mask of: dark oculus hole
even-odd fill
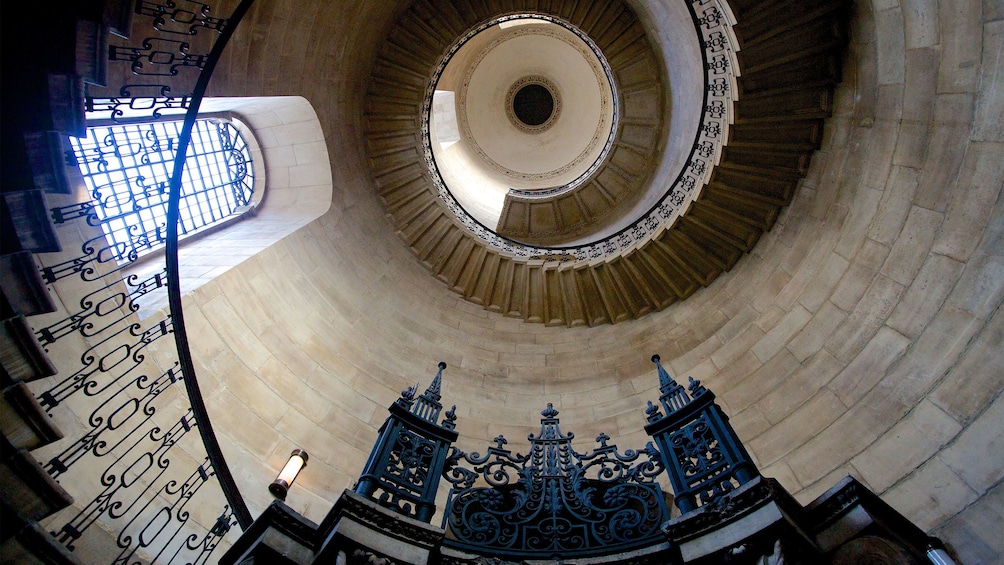
[[[515,95],[513,99],[513,112],[519,121],[528,126],[538,126],[544,124],[551,116],[554,110],[554,100],[547,88],[538,84],[530,84],[521,88]]]

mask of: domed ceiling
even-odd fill
[[[740,77],[741,54],[728,4],[700,0],[667,8],[658,30],[647,30],[629,6],[620,2],[589,4],[552,2],[548,10],[516,6],[502,13],[456,8],[457,18],[432,18],[425,3],[414,3],[397,22],[375,64],[367,95],[367,147],[381,199],[403,238],[434,275],[470,301],[506,315],[553,325],[594,325],[636,318],[686,297],[730,268],[774,222],[780,207],[788,203],[818,141],[836,76],[822,81],[808,68],[787,69],[765,34],[746,65],[757,71]],[[782,87],[790,89],[797,108],[759,103],[754,93]],[[840,46],[840,31],[835,27],[826,47]],[[753,93],[751,103],[741,99],[740,94]]]
[[[594,175],[609,153],[615,137],[619,115],[611,70],[602,54],[587,36],[569,23],[557,19],[515,14],[481,24],[462,38],[432,76],[436,91],[430,121],[430,143],[436,163],[431,173],[437,174],[464,210],[483,225],[503,234],[510,231],[499,221],[508,214],[513,198],[553,198],[573,191]],[[530,244],[546,235],[532,228],[522,236]],[[445,97],[449,103],[436,103]]]

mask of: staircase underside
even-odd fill
[[[730,1],[736,20],[740,73],[733,120],[721,158],[697,199],[673,225],[644,243],[596,263],[568,261],[557,248],[553,255],[533,259],[511,256],[488,246],[460,224],[439,197],[423,159],[420,113],[425,92],[436,61],[457,37],[480,22],[502,14],[523,11],[541,11],[569,21],[591,36],[607,57],[615,74],[651,53],[644,29],[635,16],[616,4],[554,0],[548,3],[531,0],[418,0],[403,15],[376,61],[367,98],[367,148],[379,195],[396,229],[422,263],[452,290],[491,311],[537,323],[572,326],[615,323],[636,318],[686,298],[730,268],[772,227],[781,208],[790,202],[822,138],[823,121],[830,115],[834,87],[840,80],[842,48],[846,42],[847,1],[835,0]],[[639,146],[623,139],[623,128],[617,143],[638,153],[663,150],[656,134]],[[611,166],[637,182],[648,182],[650,169]]]

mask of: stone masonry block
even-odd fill
[[[880,272],[885,275],[902,284],[908,284],[912,281],[923,264],[938,233],[944,216],[940,213],[932,211],[919,207],[913,207],[910,212],[902,231],[897,238],[884,265]]]
[[[930,254],[917,275],[913,280],[887,322],[890,327],[911,338],[917,337],[930,322],[945,302],[946,298],[959,279],[965,266],[961,263],[942,255]]]
[[[959,436],[939,457],[975,491],[982,494],[1004,478],[1004,431],[1001,426],[1004,416],[1004,397],[998,396],[995,402],[963,431]]]
[[[877,492],[881,493],[908,474],[933,455],[944,445],[956,436],[961,429],[960,424],[929,402],[924,401],[879,439],[850,462]]]
[[[905,516],[909,516],[914,523],[922,529],[928,530],[939,525],[977,499],[977,494],[943,463],[937,458],[932,458],[916,472],[885,493],[883,499]]]
[[[909,339],[887,326],[883,326],[854,359],[828,384],[828,388],[834,392],[846,406],[853,405],[885,376],[890,366],[900,358],[910,343]]]

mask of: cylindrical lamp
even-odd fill
[[[305,468],[308,457],[308,453],[301,449],[296,449],[292,451],[289,459],[274,481],[269,486],[270,493],[281,500],[285,500],[288,491],[301,469]]]
[[[929,561],[935,565],[956,565],[956,563],[948,553],[943,542],[939,539],[931,536],[928,540],[928,545],[926,553]]]

